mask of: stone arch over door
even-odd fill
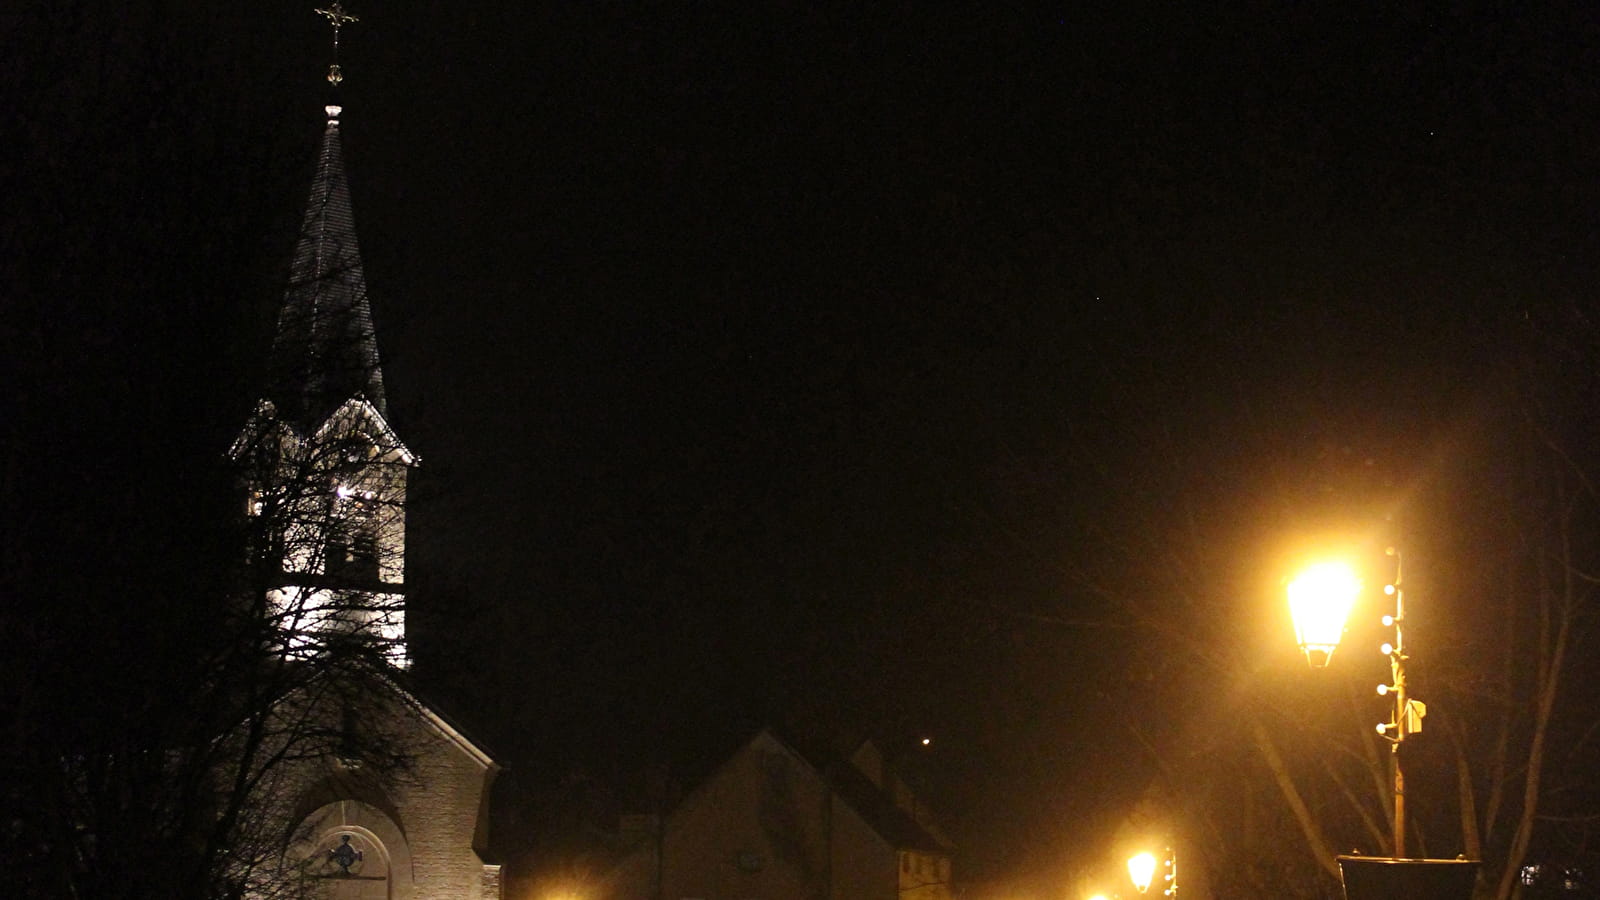
[[[399,826],[382,810],[361,801],[341,800],[321,806],[308,815],[296,829],[287,856],[292,868],[298,868],[316,889],[315,895],[332,900],[414,900],[414,874],[409,844]]]

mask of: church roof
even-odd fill
[[[381,415],[387,415],[382,376],[342,155],[337,106],[329,106],[325,129],[270,358],[268,396],[285,419],[310,429],[352,396],[365,398]]]

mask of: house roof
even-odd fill
[[[847,759],[820,747],[799,748],[798,741],[767,728],[757,733],[741,745],[741,750],[767,740],[778,746],[812,771],[817,779],[830,785],[835,796],[855,811],[868,826],[887,844],[896,849],[948,855],[951,849],[921,826],[886,793]],[[679,808],[694,801],[704,789],[706,784],[718,776],[713,773],[685,797]],[[733,762],[731,758],[718,767],[719,771]]]
[[[269,362],[268,397],[286,420],[309,429],[351,397],[362,397],[382,415],[387,416],[384,386],[343,160],[339,124],[340,106],[327,106],[327,120]]]
[[[845,760],[828,770],[828,776],[836,793],[847,803],[886,841],[899,850],[910,850],[933,854],[949,854],[951,850],[919,824],[887,794],[870,780],[866,775]]]

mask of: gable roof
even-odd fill
[[[487,747],[480,738],[469,733],[456,718],[448,713],[436,698],[432,697],[417,689],[409,673],[385,664],[378,673],[385,683],[415,709],[434,730],[458,747],[468,756],[483,766],[497,771],[502,768],[491,748]]]
[[[340,106],[328,106],[326,124],[269,361],[268,396],[283,417],[305,429],[322,420],[347,399],[361,396],[383,415],[388,416],[382,376],[343,160],[339,123]]]
[[[862,772],[846,761],[829,773],[834,791],[870,825],[885,841],[901,851],[914,851],[931,854],[949,854],[952,850],[922,826]]]
[[[768,728],[757,732],[709,776],[686,795],[669,817],[698,800],[708,786],[746,750],[764,744],[778,749],[793,759],[819,781],[831,786],[834,795],[849,807],[888,845],[898,851],[914,851],[936,854],[949,854],[951,849],[921,826],[863,773],[843,757],[823,751],[802,752],[791,742]]]

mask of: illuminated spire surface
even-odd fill
[[[344,401],[359,396],[372,403],[381,414],[387,414],[383,381],[342,154],[338,105],[326,106],[327,120],[273,345],[270,363],[269,395],[283,417],[306,427],[313,427]],[[319,10],[334,26],[336,51],[339,26],[355,21],[337,2],[328,10]]]

